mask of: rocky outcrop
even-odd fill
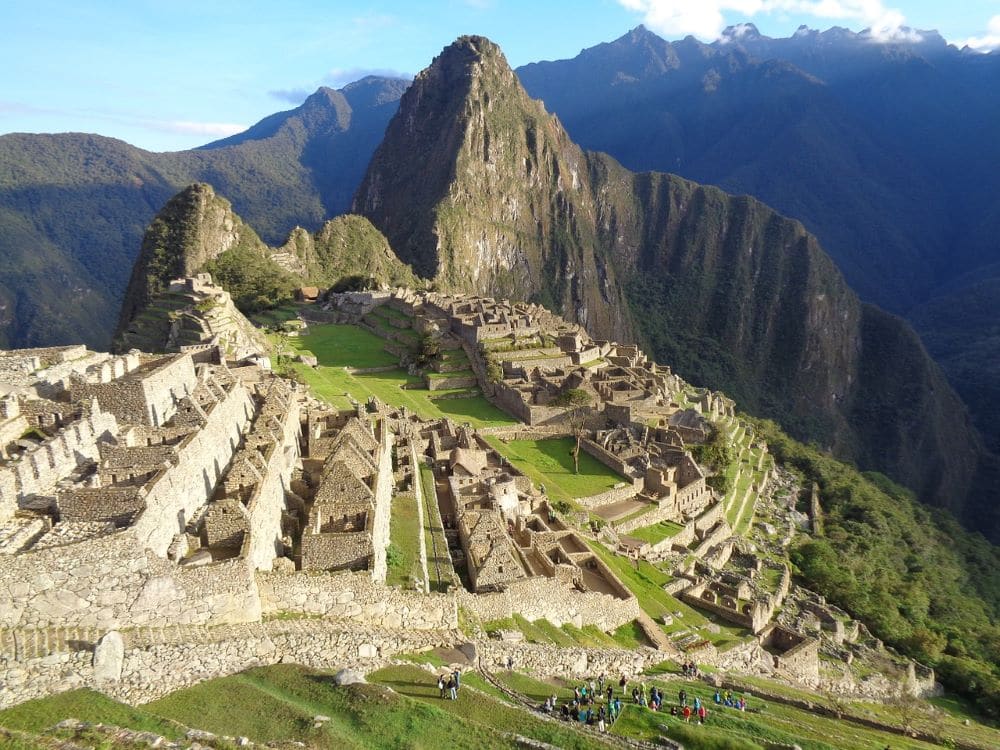
[[[861,303],[815,239],[800,225],[749,197],[737,197],[664,173],[633,174],[606,155],[585,152],[572,143],[557,119],[524,92],[496,44],[480,37],[463,37],[443,51],[407,90],[354,200],[354,208],[382,230],[399,256],[443,288],[542,302],[601,338],[638,341],[687,380],[725,390],[751,412],[775,418],[800,438],[814,440],[867,469],[880,470],[914,488],[927,500],[959,510],[967,498],[981,449],[963,406],[905,323]]]
[[[176,278],[193,276],[209,262],[228,250],[241,245],[258,249],[262,254],[266,247],[256,234],[233,211],[230,202],[216,195],[210,185],[198,183],[189,186],[169,200],[147,229],[121,308],[116,336],[120,336],[136,316],[157,296],[167,292],[171,281]]]

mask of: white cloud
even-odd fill
[[[379,68],[349,67],[351,68],[336,68],[329,70],[324,79],[329,85],[338,88],[361,79],[367,76],[377,76],[381,77],[410,79],[414,76],[391,69]]]
[[[996,49],[1000,49],[1000,15],[995,15],[988,21],[986,34],[979,37],[972,37],[956,44],[960,47],[966,46],[982,52],[988,52]]]
[[[726,24],[724,12],[748,18],[761,14],[786,13],[808,15],[827,20],[855,21],[871,29],[872,38],[883,41],[918,38],[915,32],[903,28],[905,18],[898,9],[887,8],[881,0],[617,0],[626,8],[643,14],[644,23],[653,30],[671,36],[692,34],[703,39],[717,39]]]
[[[138,124],[149,129],[164,132],[182,134],[214,136],[219,136],[223,137],[242,132],[248,128],[244,124],[208,122],[184,121],[142,120]]]

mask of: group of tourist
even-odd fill
[[[439,675],[437,685],[441,699],[447,698],[451,700],[457,700],[460,683],[461,673],[459,669],[455,668],[451,673]]]
[[[746,711],[747,704],[745,696],[733,696],[732,692],[728,690],[723,694],[717,689],[714,695],[714,702],[718,705],[723,705],[737,709],[741,711]]]
[[[559,715],[564,719],[597,726],[600,731],[605,731],[620,715],[622,708],[622,698],[616,697],[613,682],[607,682],[603,673],[597,680],[591,679],[573,688],[573,696],[557,708],[558,700],[556,694],[548,697],[540,708],[546,714]],[[663,691],[655,685],[648,688],[644,682],[638,681],[629,689],[629,679],[623,675],[619,681],[621,697],[631,696],[632,704],[660,712],[667,712]],[[706,702],[697,696],[689,696],[685,688],[680,688],[676,705],[669,705],[669,715],[682,719],[686,722],[706,723],[709,712]],[[746,696],[734,696],[732,692],[716,690],[713,703],[743,711],[747,710]],[[682,673],[687,677],[697,676],[700,672],[694,663],[682,664]]]
[[[694,662],[686,662],[681,666],[682,675],[694,679],[698,679],[700,676],[700,672],[697,666]]]

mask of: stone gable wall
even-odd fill
[[[248,390],[238,381],[220,402],[214,405],[203,428],[182,441],[177,450],[177,464],[157,475],[147,486],[146,509],[137,520],[131,531],[137,541],[159,555],[164,557],[174,536],[181,531],[194,512],[208,501],[241,440],[241,434],[255,411]]]
[[[12,517],[18,506],[18,499],[33,494],[45,494],[51,491],[56,482],[70,475],[81,460],[95,460],[99,457],[98,440],[105,435],[118,435],[119,427],[114,415],[97,408],[91,414],[63,427],[50,439],[25,454],[18,460],[0,468],[0,523]]]

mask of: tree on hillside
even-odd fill
[[[572,454],[574,461],[574,473],[579,475],[579,457],[591,400],[591,395],[583,389],[573,388],[562,392],[552,401],[553,405],[566,408],[568,412],[567,420],[571,427],[575,442]]]

